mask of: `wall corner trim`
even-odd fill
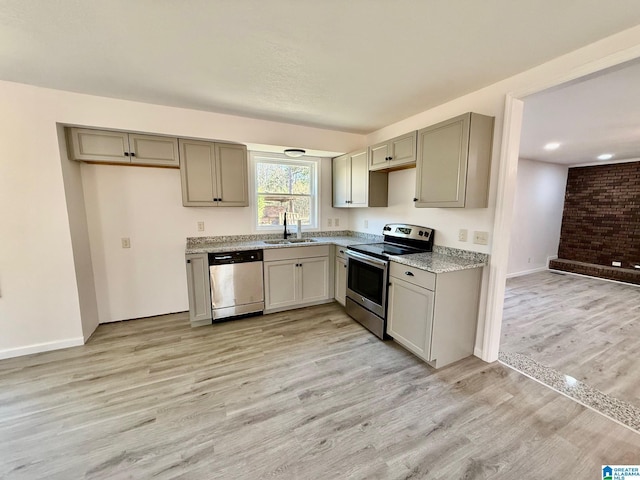
[[[77,337],[56,341],[36,344],[20,347],[0,350],[0,360],[32,354],[67,348],[71,347],[84,345],[84,337]]]

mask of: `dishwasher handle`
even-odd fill
[[[220,265],[242,263],[263,261],[263,250],[245,250],[243,251],[208,253],[208,262],[210,266],[215,265]]]

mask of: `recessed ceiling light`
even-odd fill
[[[604,154],[602,154],[597,157],[598,160],[608,160],[612,158],[613,158],[614,154],[606,153]]]
[[[555,150],[559,148],[560,144],[561,143],[555,142],[551,142],[547,144],[544,147],[545,150]]]

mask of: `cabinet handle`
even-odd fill
[[[408,271],[407,272],[406,270],[405,275],[410,276],[414,276],[414,274],[412,272]]]
[[[418,201],[418,198],[413,198],[413,201],[416,202]]]
[[[343,268],[347,268],[347,265],[346,264],[342,265],[345,267]]]
[[[339,250],[339,254],[340,253],[344,254],[344,250]]]
[[[392,160],[394,158],[390,156],[388,159],[388,160]]]
[[[130,154],[133,158],[134,157],[136,156],[135,153],[135,152],[131,152]]]
[[[187,265],[188,264],[192,263],[191,262],[190,258],[189,260],[186,260]]]
[[[124,156],[129,156],[129,152],[124,152]]]

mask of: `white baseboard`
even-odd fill
[[[476,347],[474,350],[473,355],[481,359],[482,359],[483,352],[481,348]]]
[[[517,272],[511,273],[506,275],[506,278],[512,278],[526,275],[539,272],[548,270],[548,266],[544,266],[533,269],[519,272]]]
[[[23,347],[12,348],[10,349],[0,350],[0,359],[4,359],[55,350],[84,345],[84,341],[83,336],[69,339],[51,342],[36,344]]]

